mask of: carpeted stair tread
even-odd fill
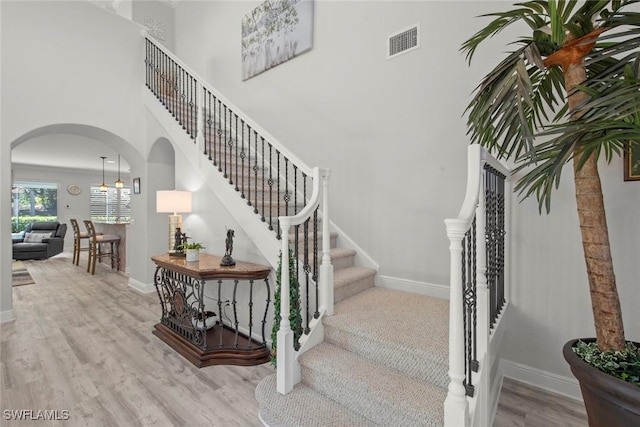
[[[367,418],[380,424],[398,426],[443,425],[443,405],[446,394],[445,390],[399,371],[383,366],[328,343],[324,342],[301,356],[300,361],[302,368],[302,382],[331,399],[340,403]]]
[[[334,303],[340,302],[354,295],[367,289],[371,288],[375,285],[374,278],[376,274],[375,270],[370,268],[357,266],[334,270]]]
[[[334,272],[343,269],[354,266],[354,259],[356,252],[355,250],[344,248],[330,248],[330,255],[331,261],[334,268]]]
[[[448,301],[435,298],[378,287],[373,287],[336,304],[334,315],[324,317],[325,337],[326,341],[379,363],[413,376],[446,388],[449,381],[447,373],[448,365]]]
[[[337,403],[301,383],[297,384],[291,393],[283,396],[276,391],[276,374],[272,374],[261,381],[256,388],[255,395],[260,407],[260,417],[271,427],[372,427],[376,425],[364,417]]]

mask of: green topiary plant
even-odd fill
[[[302,323],[302,319],[300,311],[300,294],[296,271],[296,259],[292,250],[289,250],[289,280],[290,302],[290,313],[289,318],[291,330],[294,332],[294,349],[299,350],[299,339],[303,333]],[[277,334],[280,327],[281,317],[281,289],[282,253],[280,253],[278,267],[276,273],[276,287],[274,295],[274,321],[271,334],[272,342],[271,363],[276,367],[277,351]]]

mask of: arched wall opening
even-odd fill
[[[45,144],[47,136],[69,135],[71,137],[83,137],[96,142],[96,147],[103,146],[120,155],[130,167],[130,177],[148,177],[146,160],[133,144],[114,133],[104,129],[89,125],[74,123],[60,123],[41,127],[30,131],[12,141],[3,143],[0,158],[1,180],[0,196],[6,200],[10,198],[11,185],[13,181],[11,151],[23,144],[37,140],[36,149],[41,140]],[[127,271],[130,283],[142,283],[152,285],[153,277],[149,272],[149,252],[150,242],[146,239],[154,233],[149,233],[146,219],[150,217],[148,195],[145,191],[131,196],[131,209],[132,223],[127,228]],[[8,244],[11,227],[11,212],[0,214],[1,227],[0,238],[6,243],[2,244],[0,252],[0,322],[13,319],[12,302],[12,284],[11,276],[12,248]],[[68,222],[69,217],[75,217],[80,213],[79,219],[88,219],[89,206],[88,191],[81,197],[66,194],[66,185],[60,191],[60,196],[70,199],[65,202],[58,201],[58,213],[60,222]],[[73,169],[68,166],[56,173],[56,168],[48,168],[52,182],[60,182],[60,175],[73,176]],[[82,158],[78,158],[78,167],[77,181],[82,182],[91,173],[83,162]],[[72,248],[72,233],[69,227],[64,248]],[[73,157],[78,154],[69,148],[68,156]],[[35,174],[39,167],[33,164],[31,173]],[[78,205],[78,210],[73,210],[74,204]],[[101,155],[96,151],[95,156]],[[100,161],[98,156],[96,162]]]

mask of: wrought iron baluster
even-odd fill
[[[171,75],[169,79],[170,86],[172,89],[170,103],[172,112],[174,116],[185,132],[186,131],[185,122],[185,105],[184,101],[185,95],[185,71],[174,62],[172,62],[172,67]]]
[[[298,195],[298,189],[297,185],[298,175],[298,169],[296,165],[292,163],[294,178],[294,186],[293,190],[294,198],[294,204],[293,202],[294,208],[294,214],[298,214],[298,199],[297,201]]]
[[[161,92],[160,90],[161,100],[162,104],[166,107],[166,71],[165,72],[166,64],[166,58],[164,54],[164,52],[160,51],[160,58],[161,62],[160,65],[161,73],[160,71],[161,85]]]
[[[463,259],[462,263],[463,275],[463,320],[464,342],[464,364],[465,378],[464,383],[468,395],[469,393],[468,388],[470,384],[469,365],[469,344],[467,339],[469,326],[467,310],[467,299],[468,277],[467,269],[468,261],[468,257],[469,249],[468,251],[469,232],[466,232],[463,244]]]
[[[226,178],[229,178],[229,175],[227,173],[227,140],[229,133],[228,131],[227,133],[227,107],[225,104],[224,109],[224,137],[220,143],[225,145],[224,146],[224,172],[223,176]]]
[[[191,136],[195,143],[198,135],[197,110],[198,110],[197,91],[197,82],[195,78],[191,75],[192,87],[192,106],[191,104],[192,116],[191,127],[192,131]]]
[[[230,183],[233,184],[235,180],[235,188],[234,186],[235,191],[239,191],[238,182],[238,173],[239,153],[238,140],[239,142],[238,133],[238,116],[234,112],[235,122],[235,139],[234,137],[235,145],[235,178],[230,179]],[[234,142],[230,141],[230,151],[233,152],[233,143]],[[233,163],[232,165],[232,175],[233,173]]]
[[[280,165],[280,161],[281,153],[276,148],[277,162],[277,170],[276,177],[277,183],[276,190],[276,196],[277,200],[276,205],[277,212],[276,219],[281,216],[280,213],[280,178],[281,174]],[[280,227],[279,228],[276,223],[276,236],[279,241],[282,238],[281,233]]]
[[[233,134],[233,117],[236,114],[229,109],[229,133],[227,142],[228,148],[228,163],[228,172],[229,184],[233,184],[233,139],[234,141]],[[226,158],[225,161],[227,162]]]
[[[267,299],[266,297],[266,307],[262,321],[262,339],[263,343],[266,343],[266,331],[265,333],[267,318],[267,314],[269,307],[271,301],[270,296],[271,295],[269,282],[268,281],[268,277],[264,279],[265,282]]]
[[[222,284],[222,280],[218,280],[218,299],[217,297],[218,303],[218,307],[219,329],[219,346],[222,347],[224,346],[223,341],[224,329],[224,325],[223,318],[221,292]]]
[[[254,213],[257,213],[257,159],[258,155],[257,148],[257,133],[254,139],[254,155],[253,166],[251,166],[252,162],[251,153],[251,140],[252,130],[251,126],[247,125],[248,141],[249,152],[248,165],[248,169],[247,169],[249,185],[249,191],[247,197],[247,204],[252,207],[251,194],[251,183],[253,177],[253,182],[255,203],[253,204],[254,208]]]
[[[211,150],[213,154],[213,165],[217,166],[219,162],[219,158],[217,155],[217,149],[218,131],[217,127],[219,122],[219,106],[217,98],[213,95],[213,124],[212,122],[213,128],[212,146]]]
[[[248,341],[250,349],[252,347],[253,347],[252,335],[253,319],[253,290],[254,280],[250,278],[249,283],[250,287],[249,292],[249,318],[248,327],[249,331],[248,335],[249,339]]]
[[[284,161],[285,176],[284,183],[284,193],[283,198],[285,206],[284,207],[284,215],[290,215],[289,207],[289,203],[291,196],[289,192],[289,165],[289,161],[285,156]],[[278,217],[280,216],[280,212],[278,212]]]
[[[222,103],[218,98],[218,114],[217,116],[218,130],[217,132],[218,138],[216,143],[218,151],[218,171],[222,173],[222,137],[223,133],[222,126],[223,122],[222,119],[223,115],[222,110]]]
[[[211,145],[211,125],[212,121],[211,116],[211,94],[207,89],[203,87],[203,97],[204,101],[203,110],[203,119],[205,116],[205,110],[206,112],[206,125],[204,129],[205,146],[205,150],[204,154],[208,156],[208,160],[212,162]]]
[[[191,90],[192,92],[191,78],[188,72],[184,71],[186,88],[185,86],[185,96],[183,102],[185,112],[184,114],[183,127],[188,135],[191,137],[191,123],[192,119],[191,114]]]
[[[173,116],[184,129],[184,122],[181,107],[182,107],[181,98],[182,84],[180,80],[182,73],[174,61],[170,60],[169,65],[169,71],[167,75],[167,81],[170,89],[168,102],[169,108]]]
[[[245,124],[243,119],[241,119],[241,151],[240,155],[241,161],[241,169],[242,173],[239,177],[238,172],[238,167],[236,164],[236,183],[239,179],[241,181],[240,184],[241,198],[244,199],[245,197],[245,172],[246,174],[245,165],[245,159],[246,155],[245,148]],[[250,156],[250,143],[249,145],[249,158]]]
[[[496,248],[496,268],[497,272],[496,283],[497,290],[496,294],[496,313],[498,313],[502,305],[504,298],[504,235],[505,231],[504,218],[504,182],[501,176],[495,170],[496,180],[496,226],[498,230],[498,238]]]
[[[478,372],[479,368],[479,364],[477,356],[477,273],[477,266],[476,225],[476,219],[474,218],[471,229],[472,255],[472,271],[473,273],[471,277],[472,289],[472,299],[471,303],[472,315],[472,357],[470,365],[473,372]]]
[[[269,179],[268,183],[269,187],[269,230],[273,230],[273,217],[272,213],[273,199],[273,183],[274,185],[272,174],[272,154],[273,148],[270,143],[269,146]],[[264,204],[263,207],[264,210]]]
[[[239,282],[236,278],[234,281],[233,295],[232,298],[232,303],[234,319],[235,332],[234,341],[234,347],[238,348],[238,342],[239,324],[237,312],[237,298],[236,298],[238,283]]]
[[[149,86],[149,40],[145,38],[145,84],[148,88]]]
[[[262,193],[261,191],[262,198],[261,221],[265,223],[265,215],[264,217],[265,209],[265,151],[265,144],[264,138],[261,138],[261,144],[262,176]],[[258,214],[257,205],[258,207],[257,198],[257,193],[256,196],[255,209],[254,212]],[[257,158],[256,160],[256,181],[257,179]],[[257,132],[255,140],[257,144]],[[257,145],[256,147],[257,152]]]
[[[309,230],[309,218],[303,224],[303,269],[305,276],[305,303],[306,323],[304,333],[307,334],[310,332],[309,323],[310,325],[310,317],[311,317],[309,304],[310,302],[310,277],[309,254],[309,240],[308,236]]]
[[[313,215],[313,280],[315,284],[315,288],[316,298],[314,318],[319,318],[319,294],[318,271],[318,254],[319,248],[318,225],[318,213],[319,207],[316,208]]]

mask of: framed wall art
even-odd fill
[[[625,148],[623,157],[624,163],[624,181],[640,181],[640,145],[638,144],[633,145],[629,143]]]
[[[138,178],[133,178],[133,193],[136,194],[140,194],[141,189],[140,184],[140,177],[136,177]]]
[[[246,80],[282,63],[312,48],[314,9],[314,0],[266,0],[242,19],[241,27],[242,41],[242,80]]]

